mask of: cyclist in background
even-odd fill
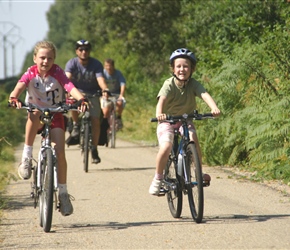
[[[157,134],[159,145],[159,150],[156,159],[156,171],[153,180],[149,189],[149,193],[153,195],[158,195],[163,178],[163,172],[167,162],[173,144],[174,134],[174,128],[182,125],[178,124],[171,125],[169,122],[163,122],[166,118],[167,114],[175,116],[185,114],[192,114],[196,108],[196,97],[203,99],[210,108],[211,112],[214,116],[219,116],[220,112],[214,100],[201,84],[193,78],[191,78],[192,74],[195,70],[197,61],[193,53],[184,47],[173,52],[170,57],[170,64],[173,76],[165,81],[157,96],[158,102],[156,108],[156,117],[159,122],[157,128]],[[188,124],[190,139],[195,142],[201,165],[202,163],[202,159],[201,152],[195,128],[193,122],[189,120]],[[209,183],[210,179],[210,175],[204,174],[204,180]]]
[[[89,41],[85,40],[78,40],[75,45],[75,51],[77,56],[69,60],[66,64],[65,71],[67,76],[74,84],[84,95],[88,94],[93,95],[97,93],[98,91],[102,91],[104,98],[109,98],[107,93],[108,89],[107,85],[103,76],[103,67],[102,63],[98,60],[94,58],[90,57],[91,45]],[[88,96],[89,108],[90,115],[92,126],[92,144],[93,146],[91,150],[92,156],[92,163],[97,164],[101,162],[98,152],[97,148],[100,134],[100,122],[101,116],[100,97],[98,96],[92,97]],[[66,142],[68,145],[79,144],[79,120],[77,112],[71,112],[74,126],[73,125],[73,130],[70,136]]]
[[[126,85],[126,81],[124,77],[121,72],[117,69],[115,68],[115,64],[113,59],[109,58],[105,60],[104,65],[104,71],[103,71],[105,79],[106,82],[111,94],[115,95],[118,100],[117,99],[116,105],[116,109],[118,129],[121,129],[123,126],[122,117],[122,113],[126,102],[124,97]],[[112,109],[112,101],[109,99],[102,98],[101,104],[104,115],[104,118],[109,118],[111,107]]]
[[[84,97],[66,76],[64,71],[59,66],[54,63],[56,55],[56,49],[54,44],[48,41],[42,41],[35,44],[33,58],[35,65],[31,66],[22,76],[11,93],[9,99],[10,106],[21,108],[21,103],[18,99],[22,92],[26,89],[26,95],[25,102],[27,105],[31,103],[43,108],[46,107],[52,107],[59,102],[64,101],[65,91],[71,94],[75,99],[79,100],[83,99],[81,111],[85,111],[86,106]],[[64,119],[62,113],[56,113],[53,118],[51,129],[51,139],[55,146],[58,164],[58,183],[59,191],[60,211],[62,215],[66,216],[73,213],[73,209],[67,189],[66,181],[67,179],[67,164],[65,154],[65,132]],[[40,124],[40,116],[41,112],[36,111],[34,112],[28,112],[28,117],[26,125],[24,150],[22,154],[22,162],[19,166],[18,173],[21,179],[30,179],[31,173],[33,149],[33,145],[37,132],[42,129],[43,124]]]

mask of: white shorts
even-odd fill
[[[183,134],[183,130],[181,122],[171,125],[170,123],[166,122],[162,122],[158,124],[157,129],[157,136],[159,144],[160,145],[165,142],[171,142],[173,145],[174,135],[174,130],[175,128],[179,128],[179,132],[182,134]],[[190,133],[196,133],[194,125],[192,121],[189,121],[188,124],[188,128]]]
[[[100,99],[101,106],[102,110],[104,108],[113,108],[113,101],[111,99],[107,99],[102,97]]]

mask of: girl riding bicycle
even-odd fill
[[[40,107],[52,107],[53,105],[63,101],[64,93],[65,90],[78,100],[84,99],[83,100],[80,110],[85,112],[86,104],[84,97],[66,76],[64,71],[59,66],[54,63],[56,55],[56,49],[53,43],[46,41],[42,41],[35,44],[33,58],[35,65],[31,66],[22,76],[11,93],[10,96],[9,101],[12,106],[20,108],[22,103],[17,99],[25,89],[27,90],[26,95],[25,102],[35,104]],[[60,208],[61,214],[65,216],[69,215],[74,211],[67,190],[66,182],[67,174],[67,164],[65,156],[65,136],[64,119],[62,113],[55,113],[51,128],[51,134],[52,142],[54,143],[58,161],[58,180]],[[40,112],[29,112],[26,125],[25,142],[22,157],[22,161],[18,168],[18,172],[21,179],[28,179],[31,177],[32,157],[33,144],[38,130],[42,128],[43,124],[40,124]]]
[[[173,116],[185,114],[192,114],[196,108],[196,97],[203,99],[210,108],[211,112],[214,116],[219,116],[220,112],[214,100],[201,84],[193,78],[191,76],[195,70],[197,61],[193,52],[185,48],[174,50],[170,57],[170,64],[173,76],[166,80],[165,81],[157,96],[158,102],[156,108],[156,118],[158,119],[157,134],[159,145],[159,150],[156,159],[156,170],[155,175],[149,189],[149,193],[153,195],[158,195],[159,193],[163,178],[163,172],[167,162],[173,144],[174,132],[174,127],[180,127],[181,124],[176,124],[172,125],[165,121],[168,114]],[[189,122],[189,127],[190,139],[194,141],[196,145],[200,160],[201,165],[202,163],[201,151],[194,125],[191,120]],[[205,174],[203,178],[210,182],[210,176]]]

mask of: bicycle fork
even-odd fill
[[[179,154],[181,155],[181,159],[179,159],[180,163],[178,161],[178,170],[177,168],[178,174],[179,176],[184,179],[184,182],[185,186],[189,184],[193,187],[197,186],[198,183],[195,181],[191,181],[191,177],[190,174],[194,174],[189,172],[191,171],[188,171],[190,167],[189,165],[188,167],[189,162],[186,162],[186,159],[187,155],[185,151],[181,146],[179,149]],[[182,145],[181,143],[180,145]]]
[[[57,159],[55,151],[56,150],[52,147],[48,147],[43,146],[39,152],[38,157],[38,162],[36,167],[37,175],[37,183],[35,184],[37,189],[39,193],[42,192],[42,186],[43,174],[45,174],[43,171],[42,167],[43,165],[43,161],[44,161],[46,157],[45,150],[48,148],[49,148],[52,150],[53,162],[53,166],[54,172],[53,170],[54,181],[53,179],[54,185],[54,189],[55,195],[58,188],[57,166]],[[57,207],[55,208],[58,208],[58,205],[56,204]],[[57,198],[57,197],[58,196],[54,197]],[[56,199],[55,199],[56,201],[58,200]]]

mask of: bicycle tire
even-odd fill
[[[175,218],[180,218],[180,217],[182,210],[183,199],[181,187],[180,187],[177,174],[176,171],[175,163],[170,156],[166,165],[164,178],[166,182],[168,182],[174,185],[176,185],[176,189],[174,190],[170,190],[166,193],[168,205],[172,216]]]
[[[187,145],[186,150],[186,166],[187,176],[189,176],[190,181],[191,182],[186,184],[189,205],[192,217],[196,223],[201,223],[203,218],[204,206],[204,199],[203,184],[202,169],[198,155],[195,143],[191,142]]]
[[[115,110],[113,110],[111,114],[111,133],[110,140],[111,148],[115,148],[116,146],[116,117]]]
[[[39,195],[38,196],[37,181],[37,166],[34,166],[32,170],[32,179],[31,188],[32,186],[31,196],[33,199],[34,208],[36,208],[38,203],[38,199]]]
[[[41,183],[39,184],[41,185],[38,190],[38,194],[39,208],[39,222],[41,227],[43,227],[43,200],[41,195],[42,189],[42,185],[43,181],[42,177],[43,167],[44,169],[43,165],[43,161],[42,154],[38,160],[39,160],[40,167],[37,166],[37,174],[35,175],[39,175]],[[36,183],[37,183],[37,179],[36,178]],[[39,177],[35,177],[37,178]]]
[[[45,232],[49,232],[51,228],[53,211],[54,178],[53,169],[53,154],[51,149],[50,148],[46,148],[44,152],[44,155],[43,160],[41,164],[42,172],[42,184],[41,188],[42,188],[40,195],[40,208],[41,222],[43,229]]]
[[[83,150],[84,154],[83,157],[83,167],[85,172],[88,172],[89,151],[90,148],[89,143],[89,125],[88,120],[87,122],[83,124],[84,128],[84,132],[83,137],[84,135],[83,142]]]

